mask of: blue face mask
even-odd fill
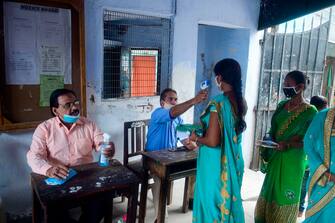
[[[75,116],[64,114],[63,119],[64,122],[67,123],[74,123],[79,119],[80,115],[81,114],[79,114]]]

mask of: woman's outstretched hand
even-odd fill
[[[194,149],[198,148],[197,142],[197,138],[198,138],[195,133],[194,130],[189,137],[189,138],[186,139],[182,141],[183,144],[186,148],[190,150],[194,150]]]
[[[197,136],[194,131],[193,131],[189,137],[189,140],[196,142],[198,137]]]
[[[184,146],[189,150],[193,150],[198,148],[198,145],[193,141],[188,138],[185,139],[181,141]]]

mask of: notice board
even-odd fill
[[[22,1],[2,1],[0,8],[1,14],[0,23],[1,35],[0,58],[1,69],[0,90],[0,131],[4,131],[34,128],[41,122],[51,117],[49,106],[49,98],[50,94],[54,89],[61,88],[66,88],[74,90],[81,102],[81,107],[82,115],[86,115],[85,78],[84,23],[84,9],[83,0],[66,0],[28,1],[20,0]]]

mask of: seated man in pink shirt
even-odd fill
[[[82,164],[93,162],[93,150],[98,150],[100,145],[103,141],[103,133],[93,122],[84,117],[80,116],[80,104],[73,91],[66,89],[58,89],[53,91],[50,97],[50,108],[51,112],[54,117],[42,122],[36,129],[33,135],[32,143],[30,149],[27,154],[28,163],[33,172],[51,177],[62,179],[66,178],[69,172],[69,167]],[[99,222],[100,217],[100,221],[104,213],[94,213],[93,216],[80,217],[83,222]],[[114,145],[111,141],[110,148],[103,150],[108,157],[113,157],[115,150]],[[92,210],[92,207],[82,207],[84,215],[88,212],[84,209]]]

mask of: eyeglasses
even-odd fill
[[[76,101],[65,103],[67,104],[58,104],[60,105],[66,110],[68,110],[72,108],[74,106],[79,106],[80,105],[80,101],[78,100],[74,100]]]

